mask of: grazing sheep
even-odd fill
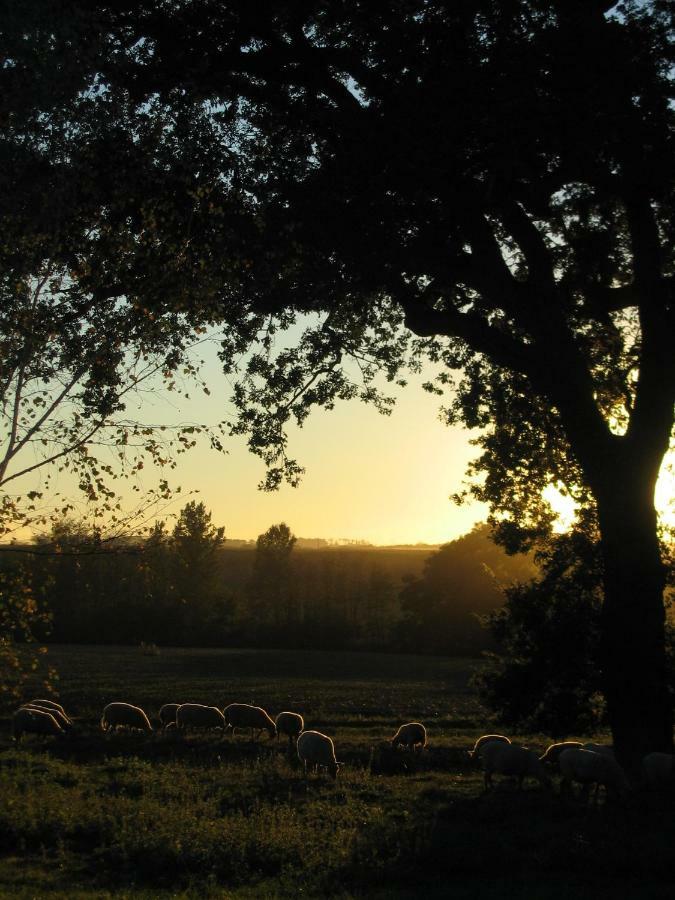
[[[551,744],[540,758],[540,762],[549,764],[557,771],[559,771],[559,758],[562,753],[569,749],[581,749],[583,745],[577,741],[565,741]]]
[[[70,731],[72,728],[72,722],[68,717],[57,709],[44,706],[38,701],[31,701],[33,702],[23,704],[21,708],[30,709],[49,713],[59,724],[64,731]]]
[[[50,736],[57,736],[63,734],[63,730],[52,714],[48,711],[31,708],[22,707],[14,712],[12,720],[12,735],[15,741],[19,742],[23,734],[35,734],[43,737]]]
[[[227,727],[231,728],[233,738],[237,728],[251,728],[251,737],[253,741],[253,732],[256,731],[256,739],[262,730],[266,730],[270,739],[276,737],[276,725],[265,710],[259,707],[248,704],[234,703],[227,706],[223,711],[224,716]]]
[[[181,704],[175,703],[168,703],[161,706],[158,717],[163,728],[166,729],[168,726],[176,724],[176,713]]]
[[[177,728],[182,731],[190,729],[220,729],[224,731],[225,727],[225,720],[222,712],[216,707],[192,703],[187,703],[179,706],[176,712],[175,719],[175,723]]]
[[[294,743],[304,728],[304,720],[301,714],[287,711],[283,711],[276,716],[275,725],[277,733],[277,738],[281,735],[287,735],[289,739],[289,744]]]
[[[303,765],[306,776],[308,764],[315,772],[320,767],[327,769],[332,778],[336,779],[339,768],[342,764],[336,761],[333,742],[331,738],[317,731],[309,730],[301,733],[297,741],[297,750],[298,756]]]
[[[583,744],[581,749],[601,754],[610,758],[615,759],[615,752],[612,745],[600,744],[589,742]]]
[[[630,791],[630,785],[623,770],[613,757],[606,753],[600,753],[582,748],[568,750],[562,753],[559,760],[560,771],[563,777],[561,784],[561,795],[572,790],[572,781],[584,785],[586,796],[591,785],[596,784],[594,800],[596,803],[600,784],[604,785],[608,793],[615,792],[620,796],[624,795]]]
[[[642,761],[642,770],[644,781],[649,788],[671,788],[675,786],[675,758],[673,755],[661,752],[652,752],[644,757]]]
[[[55,701],[44,699],[34,699],[23,705],[39,706],[49,710],[55,709],[68,719],[64,707]]]
[[[107,705],[104,709],[100,724],[104,732],[121,728],[135,729],[149,732],[153,731],[152,727],[145,712],[139,707],[123,702],[114,702]]]
[[[427,740],[426,729],[424,725],[418,722],[411,722],[400,726],[391,740],[391,747],[404,746],[410,749],[415,749],[416,746],[422,749],[426,746]]]
[[[535,752],[523,747],[500,741],[492,741],[480,747],[480,755],[484,768],[484,781],[486,791],[493,786],[492,779],[493,773],[518,777],[518,790],[522,788],[524,778],[529,776],[537,779],[544,788],[551,790],[551,781],[543,764],[539,759]]]
[[[468,752],[469,758],[473,760],[480,759],[482,755],[482,748],[492,742],[510,744],[511,742],[509,738],[505,736],[496,734],[488,734],[480,737],[475,744],[473,750]]]

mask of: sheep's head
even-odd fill
[[[336,761],[328,765],[328,770],[332,778],[336,780],[338,772],[340,768],[344,763]]]

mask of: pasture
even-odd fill
[[[486,898],[671,898],[675,889],[675,820],[672,797],[639,795],[619,806],[603,803],[595,809],[545,794],[533,781],[519,794],[507,779],[485,796],[481,776],[464,755],[477,736],[493,727],[468,684],[479,661],[360,653],[177,649],[146,657],[137,647],[50,647],[50,656],[60,673],[59,697],[78,727],[71,737],[55,741],[29,738],[18,748],[10,742],[8,717],[0,726],[0,897],[139,897],[263,897]],[[198,702],[222,706],[234,701],[261,704],[273,715],[285,708],[303,713],[307,726],[331,734],[343,767],[336,782],[321,774],[306,778],[283,742],[203,735],[103,735],[97,724],[104,705],[115,699],[138,704],[154,717],[164,701]],[[391,751],[384,743],[399,723],[418,718],[428,726],[429,748],[419,755]],[[546,735],[519,735],[533,749],[545,748]]]

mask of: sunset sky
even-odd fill
[[[180,485],[183,490],[159,516],[169,520],[189,498],[203,500],[213,516],[213,522],[226,528],[226,538],[254,539],[271,525],[285,520],[297,536],[307,538],[362,540],[378,544],[444,543],[462,535],[487,515],[487,509],[479,504],[454,505],[449,496],[461,489],[467,464],[477,451],[470,444],[471,434],[462,428],[449,428],[439,420],[439,409],[445,400],[422,391],[421,385],[432,373],[410,378],[409,387],[398,391],[398,401],[390,417],[382,416],[372,407],[356,401],[339,403],[334,411],[317,410],[310,415],[303,428],[290,430],[289,454],[307,468],[299,488],[284,487],[270,494],[256,488],[264,474],[263,463],[249,452],[241,436],[226,440],[227,455],[211,451],[205,441],[180,458],[178,468],[167,475],[173,488]],[[149,424],[214,424],[233,415],[228,398],[231,388],[223,376],[214,345],[207,343],[199,353],[205,360],[203,375],[211,391],[209,396],[187,385],[190,399],[165,391],[160,381],[128,404],[127,416]],[[157,483],[160,473],[147,464],[133,482],[116,483],[128,507]],[[657,505],[665,522],[674,528],[672,453],[669,472],[667,464],[657,489]],[[64,496],[78,498],[78,490],[70,477],[59,475],[53,485]],[[552,494],[547,498],[569,519],[570,507]],[[39,479],[22,490],[43,487]]]
[[[307,469],[299,488],[283,487],[276,493],[263,493],[256,488],[264,473],[263,463],[249,452],[242,437],[231,438],[227,443],[228,455],[218,454],[200,445],[181,458],[179,468],[171,475],[171,483],[200,492],[199,496],[213,512],[213,521],[226,527],[226,536],[252,540],[271,525],[284,519],[298,537],[363,540],[379,544],[428,542],[437,544],[461,535],[486,514],[478,504],[457,507],[448,496],[461,488],[465,465],[475,452],[464,429],[446,427],[437,417],[442,400],[421,390],[421,376],[401,392],[392,416],[381,416],[374,408],[355,401],[341,403],[331,412],[319,410],[312,413],[302,429],[292,428],[289,452]],[[212,394],[178,402],[162,394],[154,395],[133,413],[151,421],[190,420],[213,423],[227,415],[226,384],[216,362],[208,362],[205,372]],[[140,485],[149,485],[154,473],[147,471]]]

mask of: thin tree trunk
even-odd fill
[[[628,770],[637,773],[642,756],[651,751],[673,752],[673,711],[668,685],[665,643],[665,613],[663,599],[665,575],[657,537],[657,521],[653,501],[653,479],[636,479],[633,471],[628,477],[618,479],[614,473],[598,501],[604,571],[603,635],[601,661],[610,724],[618,757]]]

